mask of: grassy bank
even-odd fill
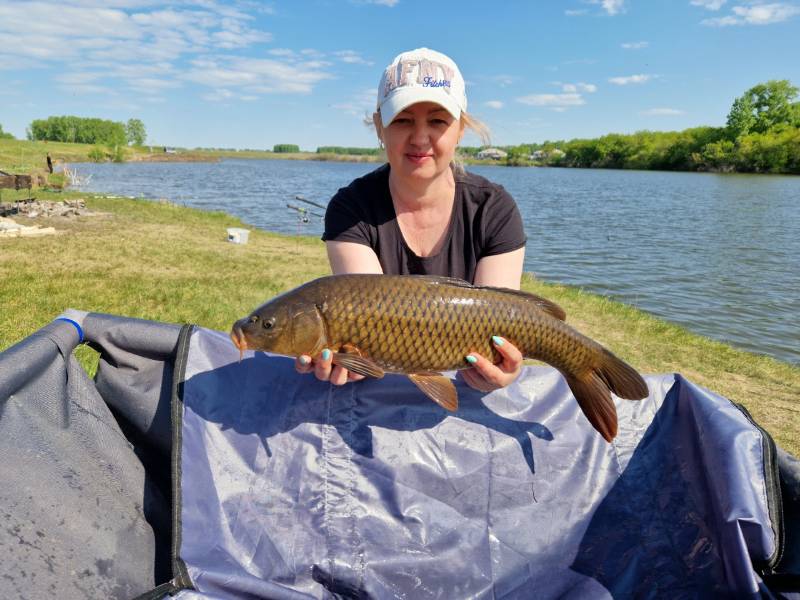
[[[232,322],[269,297],[329,271],[322,242],[314,238],[292,237],[251,230],[249,244],[240,247],[226,241],[226,227],[243,225],[239,220],[222,213],[204,212],[165,203],[84,196],[90,209],[109,213],[105,216],[72,219],[18,219],[23,223],[57,227],[61,235],[24,239],[0,239],[0,351],[25,337],[69,307],[175,323],[192,322],[214,329],[228,330]],[[658,320],[638,310],[577,289],[525,279],[524,288],[552,299],[565,308],[570,324],[605,344],[644,373],[680,372],[689,379],[746,406],[756,420],[786,449],[800,456],[800,419],[797,399],[800,388],[800,369],[778,361],[740,351]],[[87,348],[78,349],[84,364],[92,365],[93,353]],[[52,194],[59,199],[79,194]]]
[[[375,156],[351,155],[309,152],[287,153],[277,153],[268,151],[250,150],[171,149],[169,153],[165,153],[162,146],[143,146],[123,148],[123,157],[125,161],[179,162],[214,161],[226,158],[258,159],[309,160],[345,162],[382,162],[382,158]],[[95,146],[88,144],[79,144],[52,142],[33,142],[25,140],[12,140],[0,139],[0,163],[2,170],[15,173],[43,172],[46,167],[46,157],[48,152],[56,163],[65,163],[92,162],[90,155]],[[111,153],[110,148],[100,147],[104,152]]]

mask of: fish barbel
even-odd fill
[[[274,298],[234,324],[230,336],[241,353],[247,348],[291,356],[305,355],[316,356],[325,348],[332,350],[332,363],[369,377],[381,377],[387,372],[406,374],[427,395],[447,410],[457,410],[457,393],[452,381],[440,372],[470,368],[464,357],[474,351],[497,362],[502,358],[490,342],[493,335],[501,336],[517,347],[525,357],[542,361],[561,371],[587,419],[608,442],[617,434],[617,414],[610,392],[624,399],[642,399],[648,395],[648,387],[637,371],[597,343],[566,324],[564,310],[544,298],[518,290],[473,286],[459,279],[434,276],[396,276],[365,274],[333,275],[316,279]]]

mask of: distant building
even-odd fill
[[[559,149],[555,148],[548,152],[543,150],[539,150],[535,151],[530,155],[530,159],[535,160],[543,160],[549,158],[558,158],[564,156],[565,153]]]
[[[507,153],[501,149],[495,148],[488,148],[480,151],[477,155],[477,159],[488,159],[499,160],[507,158]]]

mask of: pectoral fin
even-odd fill
[[[381,367],[369,359],[361,356],[355,353],[350,353],[334,352],[332,358],[332,363],[343,367],[355,373],[374,378],[382,378],[385,373]]]
[[[445,409],[449,411],[455,411],[458,407],[458,399],[457,392],[453,383],[450,379],[438,373],[426,373],[411,373],[407,376],[429,397]]]

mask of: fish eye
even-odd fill
[[[273,327],[275,323],[275,319],[274,318],[270,318],[270,319],[264,321],[263,323],[263,327],[268,330],[272,328]]]

